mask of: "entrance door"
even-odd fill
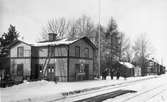
[[[34,72],[34,79],[38,79],[39,77],[39,66],[40,65],[36,64]]]
[[[78,74],[80,71],[80,64],[75,64],[75,79],[76,81],[81,79],[80,78],[78,75]]]
[[[36,64],[34,71],[34,76],[32,77],[36,80],[43,78],[42,77],[42,67],[44,67],[40,64]]]
[[[23,64],[17,64],[17,75],[15,79],[15,81],[20,82],[18,81],[23,81],[23,72],[24,74],[23,68]]]
[[[89,80],[89,64],[85,64],[84,73],[85,71],[85,80]]]
[[[47,79],[50,80],[54,81],[55,77],[55,69],[54,64],[50,64],[49,66],[48,64],[47,71]]]

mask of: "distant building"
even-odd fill
[[[150,74],[148,75],[152,74],[156,75],[157,74],[158,75],[166,73],[165,72],[165,67],[157,62],[153,61],[155,60],[150,59],[148,60],[147,58],[147,64],[146,68],[147,70],[147,74]]]
[[[121,66],[120,71],[121,76],[129,77],[134,76],[134,65],[128,62],[119,62]]]
[[[48,80],[67,81],[68,81],[88,80],[93,79],[93,73],[95,69],[94,66],[96,48],[94,44],[86,37],[74,40],[62,39],[64,40],[56,40],[56,39],[54,34],[49,34],[49,41],[31,44],[18,40],[17,43],[13,44],[10,49],[10,72],[14,81],[25,79],[32,80],[38,80],[44,78]]]

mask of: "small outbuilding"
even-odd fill
[[[124,77],[129,77],[134,76],[134,65],[128,62],[119,62],[121,66],[120,67],[120,75]]]

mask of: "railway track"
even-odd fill
[[[69,102],[76,101],[80,102],[78,101],[82,102],[82,101],[86,102],[90,102],[89,101],[85,101],[82,99],[84,99],[84,97],[86,98],[85,99],[85,100],[88,98],[86,97],[85,96],[86,96],[90,95],[89,96],[89,98],[95,98],[97,96],[111,93],[112,91],[116,91],[121,88],[132,85],[133,84],[137,84],[138,82],[145,81],[155,78],[159,78],[157,77],[148,77],[150,78],[139,79],[134,81],[130,81],[117,84],[104,86],[103,87],[99,87],[93,90],[86,91],[78,94],[69,95],[69,94],[64,96],[63,98],[52,100],[48,102]]]
[[[135,101],[137,97],[143,97],[139,99],[141,99],[140,102],[147,102],[156,96],[157,96],[161,93],[165,91],[167,91],[167,87],[163,87],[166,86],[167,83],[162,83],[164,84],[161,84],[157,86],[144,91],[139,93],[137,93],[134,95],[132,95],[132,96],[118,102],[134,102],[134,99]],[[149,97],[148,95],[149,93]]]

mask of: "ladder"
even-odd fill
[[[46,78],[48,65],[50,62],[50,60],[53,54],[52,51],[52,47],[50,46],[48,46],[48,54],[47,58],[46,58],[44,63],[43,68],[42,74],[43,78]]]

